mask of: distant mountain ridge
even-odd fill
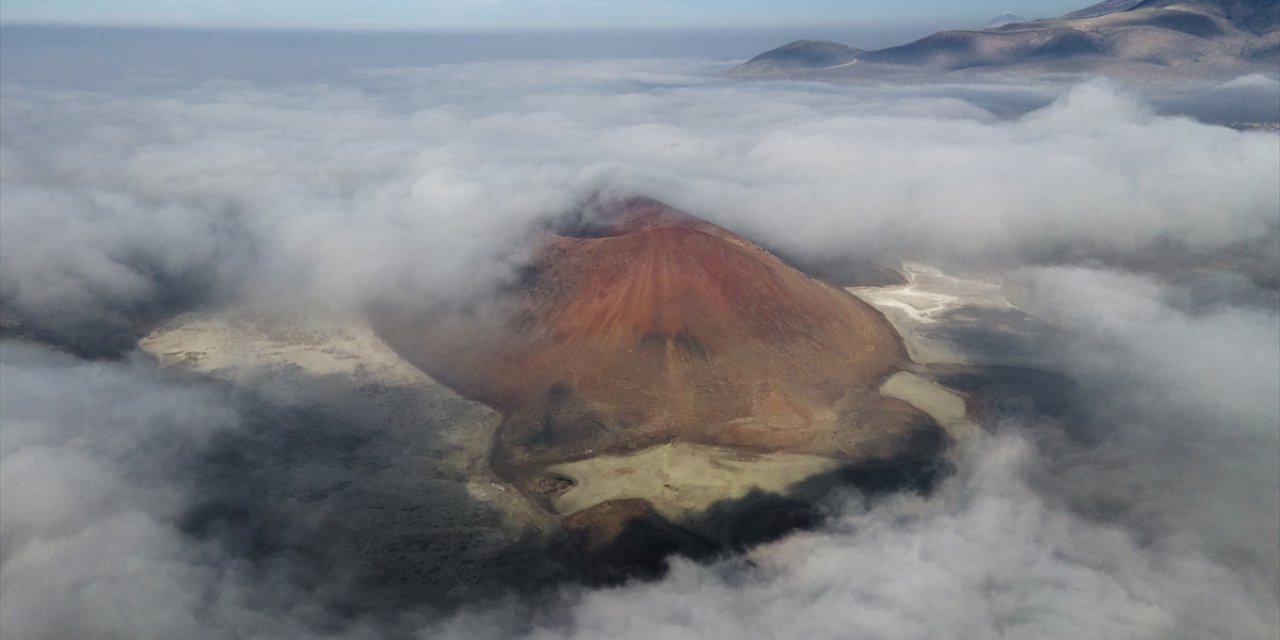
[[[751,69],[752,74],[771,73],[782,73],[790,71],[817,68],[828,68],[846,64],[856,59],[863,50],[850,47],[836,42],[816,40],[798,40],[761,54],[753,58],[742,66]]]
[[[801,40],[763,53],[730,71],[739,77],[791,75],[813,77],[873,75],[914,68],[944,72],[965,69],[1018,69],[1053,72],[1126,72],[1153,75],[1195,76],[1256,71],[1272,72],[1280,68],[1280,3],[1273,0],[1108,0],[1052,19],[1003,22],[1005,15],[993,20],[993,26],[978,30],[943,30],[910,43],[866,52],[832,42]]]

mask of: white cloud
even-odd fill
[[[193,306],[241,305],[341,317],[386,297],[437,300],[480,293],[512,272],[527,249],[529,227],[599,190],[655,196],[779,248],[833,256],[849,253],[939,262],[987,272],[1015,271],[1027,304],[1069,338],[1042,348],[1084,386],[1086,422],[1006,430],[980,443],[934,497],[897,496],[867,507],[852,498],[823,530],[794,536],[739,559],[705,567],[679,562],[665,580],[604,591],[568,590],[547,620],[520,604],[483,605],[428,627],[440,633],[542,637],[992,637],[1255,637],[1277,629],[1277,405],[1279,345],[1273,293],[1254,286],[1277,267],[1280,147],[1271,133],[1246,133],[1155,113],[1141,93],[1100,79],[1078,85],[868,86],[731,82],[711,75],[715,63],[661,60],[497,62],[339,72],[313,83],[117,79],[88,88],[5,82],[0,147],[0,292],[6,317],[53,341],[83,345]],[[261,585],[238,573],[243,567],[180,532],[185,473],[143,447],[173,440],[198,449],[208,434],[237,428],[226,399],[195,381],[166,380],[141,363],[86,363],[7,343],[2,384],[3,594],[5,637],[324,636],[314,622],[326,619],[283,569]],[[367,620],[331,633],[372,634],[385,628]],[[1225,85],[1229,93],[1273,87],[1255,78]]]

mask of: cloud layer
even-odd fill
[[[338,69],[318,80],[182,80],[182,66],[95,81],[29,72],[1,88],[0,317],[11,334],[0,359],[1,635],[25,637],[359,637],[391,634],[469,637],[825,637],[946,638],[1264,637],[1280,628],[1275,602],[1280,595],[1280,407],[1280,334],[1275,275],[1280,267],[1280,148],[1273,133],[1239,131],[1160,113],[1173,103],[1225,108],[1244,95],[1267,99],[1280,83],[1252,77],[1209,88],[1133,88],[1102,80],[1066,83],[866,86],[728,82],[712,60],[572,60]],[[288,553],[250,562],[242,550],[191,533],[199,479],[190,465],[217,443],[270,430],[250,401],[202,380],[175,377],[138,358],[91,362],[28,343],[32,337],[89,357],[126,355],[137,335],[179,310],[238,306],[342,319],[388,298],[440,303],[473,298],[513,276],[527,251],[530,228],[600,192],[653,196],[789,253],[918,260],[1001,278],[1023,307],[1059,329],[1044,357],[1079,384],[1079,405],[1067,416],[1014,415],[958,458],[958,471],[932,496],[833,500],[829,525],[706,567],[678,561],[664,580],[598,592],[580,588],[480,602],[444,617],[416,605],[390,608],[335,596]],[[279,539],[320,546],[323,532],[280,510]]]

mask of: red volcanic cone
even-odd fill
[[[780,451],[830,456],[856,464],[883,464],[935,455],[945,437],[930,419],[906,403],[878,395],[879,382],[909,362],[898,335],[875,309],[855,298],[803,274],[756,245],[724,229],[651,200],[636,198],[600,208],[599,215],[549,235],[520,286],[509,292],[494,314],[434,317],[418,314],[387,314],[375,321],[383,338],[410,362],[467,396],[492,405],[506,414],[494,445],[493,468],[523,488],[545,466],[585,457],[629,452],[668,442],[687,442],[756,451]]]

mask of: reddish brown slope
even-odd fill
[[[879,382],[907,362],[900,340],[880,313],[855,298],[808,277],[757,246],[725,230],[648,199],[632,199],[607,209],[605,218],[570,235],[550,235],[522,286],[486,316],[437,318],[409,315],[378,320],[378,329],[388,343],[411,362],[463,393],[499,408],[507,416],[494,447],[494,467],[522,486],[546,465],[584,457],[632,451],[674,440],[752,450],[824,454],[866,464],[921,456],[920,442],[938,442],[936,426],[912,407],[876,394]]]

